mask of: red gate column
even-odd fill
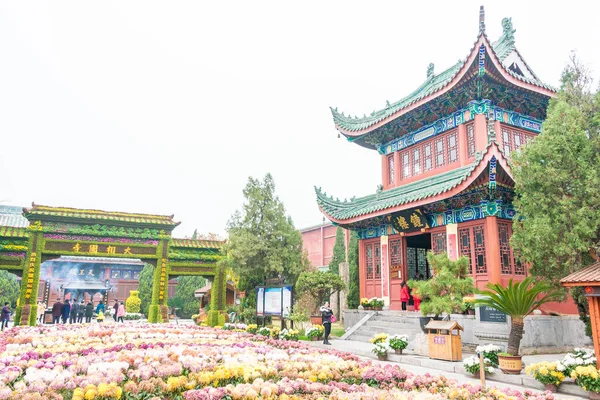
[[[457,228],[457,224],[446,224],[447,254],[450,260],[457,260],[458,256],[458,245]]]
[[[384,303],[384,307],[389,310],[390,302],[390,286],[389,265],[388,242],[388,237],[389,236],[385,235],[380,237],[380,243],[381,249],[380,253],[381,257],[381,289],[382,296]]]
[[[488,266],[488,283],[501,283],[501,272],[500,257],[501,259],[500,249],[498,225],[496,216],[489,216],[485,218],[485,231],[486,253],[486,263]]]

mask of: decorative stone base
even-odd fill
[[[428,338],[427,334],[422,333],[418,333],[413,341],[414,350],[413,348],[413,350],[415,354],[423,356],[429,356],[429,345]]]

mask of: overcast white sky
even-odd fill
[[[372,194],[380,182],[380,159],[377,153],[338,139],[328,106],[361,116],[405,96],[425,80],[427,65],[433,61],[437,74],[467,55],[477,35],[479,6],[485,4],[487,32],[492,41],[500,35],[502,17],[512,17],[518,50],[541,79],[555,86],[573,48],[598,78],[600,54],[599,2],[593,1],[546,2],[538,1],[344,1],[309,2],[205,1],[0,2],[0,203],[19,205],[39,204],[174,215],[182,223],[174,235],[190,235],[195,230],[224,234],[227,219],[243,203],[242,190],[249,176],[261,177],[271,171],[276,181],[278,194],[298,228],[320,223],[322,218],[315,201],[314,184],[340,198]]]

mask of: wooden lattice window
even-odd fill
[[[502,128],[502,132],[503,150],[505,154],[505,156],[509,156],[512,149],[511,134],[511,133],[508,129],[504,128]]]
[[[446,232],[438,232],[436,233],[432,233],[432,249],[433,253],[437,254],[446,252],[447,251],[446,242]]]
[[[474,124],[470,124],[466,126],[467,134],[467,144],[468,156],[471,157],[475,155],[475,141]]]
[[[525,267],[516,257],[516,255],[514,255],[513,258],[513,260],[515,268],[515,275],[526,275],[526,272]]]
[[[389,241],[390,255],[390,260],[391,266],[395,266],[402,265],[402,240],[400,239],[394,239]]]
[[[459,251],[461,256],[466,256],[469,260],[469,272],[471,275],[473,270],[471,266],[472,265],[471,260],[471,241],[470,228],[460,228],[459,231]]]
[[[412,150],[412,173],[413,175],[417,175],[421,173],[421,147],[417,147]]]
[[[394,156],[393,154],[387,157],[388,164],[388,171],[389,173],[388,182],[390,185],[394,184],[395,180],[395,169]]]
[[[509,231],[510,227],[504,223],[499,223],[498,226],[499,235],[500,253],[501,269],[501,273],[507,275],[512,275],[513,271],[511,260],[511,250],[509,244]]]
[[[434,142],[435,149],[436,163],[436,167],[439,167],[444,165],[444,139],[443,137],[438,139]]]
[[[433,158],[432,143],[430,142],[423,146],[424,160],[424,171],[429,171],[429,170],[433,169]]]
[[[380,247],[379,243],[375,243],[374,246],[374,253],[375,257],[374,261],[375,271],[374,278],[376,279],[380,279],[381,277],[381,262],[380,251]]]
[[[447,137],[448,153],[447,151],[448,157],[448,163],[450,163],[454,162],[458,160],[458,147],[457,136],[456,132],[455,132],[448,135]]]
[[[487,273],[486,259],[485,250],[485,246],[484,229],[483,225],[473,227],[474,246],[475,266],[475,270],[477,274],[483,274]]]
[[[410,155],[409,151],[406,151],[402,153],[402,177],[405,178],[410,177],[411,175]]]
[[[366,245],[366,279],[373,279],[373,275],[374,255],[374,251],[373,244],[371,243]]]

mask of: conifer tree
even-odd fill
[[[329,264],[329,271],[338,275],[339,275],[339,264],[346,261],[346,252],[344,236],[344,232],[342,228],[338,227],[336,231],[336,240],[334,245],[332,258]]]
[[[356,232],[352,232],[351,235],[348,248],[349,277],[349,281],[347,297],[347,305],[349,309],[356,309],[360,304],[359,276],[358,253],[358,236]]]

